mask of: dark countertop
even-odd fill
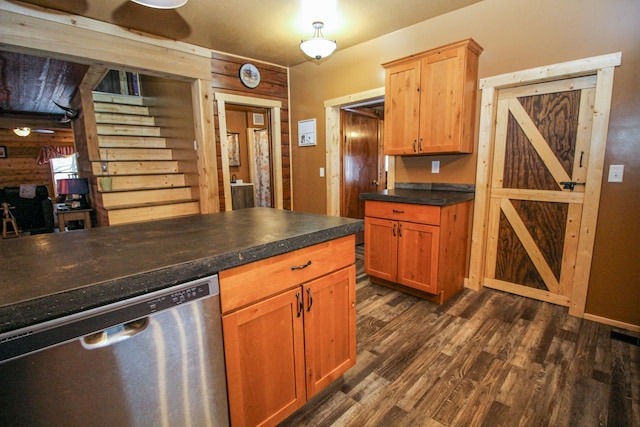
[[[42,234],[1,241],[0,274],[0,333],[6,332],[175,285],[254,261],[274,256],[355,233],[363,229],[362,221],[358,220],[264,208],[254,208],[221,213],[186,217],[55,234]]]
[[[440,184],[418,183],[397,183],[395,189],[369,193],[360,193],[360,200],[368,200],[417,204],[427,205],[446,206],[466,201],[473,200],[475,196],[475,186],[464,184]]]

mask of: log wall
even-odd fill
[[[283,209],[291,210],[291,173],[289,127],[288,69],[280,66],[251,61],[259,70],[261,77],[261,82],[255,89],[246,88],[239,79],[239,69],[247,60],[237,57],[212,51],[211,72],[212,92],[217,92],[282,101],[281,118],[282,173],[283,193]],[[220,157],[220,133],[217,107],[214,102],[214,110],[217,162],[218,166],[222,164]],[[220,212],[225,210],[224,190],[222,174],[222,170],[218,169],[218,183],[220,199]]]
[[[52,172],[49,164],[39,165],[36,160],[41,148],[46,145],[57,146],[75,146],[72,130],[56,130],[54,134],[47,134],[32,132],[28,137],[17,137],[11,129],[0,129],[0,147],[5,147],[6,158],[0,158],[0,188],[21,186],[20,184],[27,184],[47,185],[49,192],[49,196],[54,199],[55,195]]]

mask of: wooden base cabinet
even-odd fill
[[[356,356],[355,321],[355,242],[353,236],[240,267],[220,274],[221,298],[224,311],[231,304],[232,308],[222,316],[231,422],[233,426],[274,426],[303,405],[308,399],[335,380],[355,364]],[[255,296],[264,292],[264,281],[273,284],[275,269],[282,274],[277,282],[286,288],[273,295],[236,308],[235,301],[245,301],[245,296],[237,297],[228,293],[249,293]],[[230,298],[224,302],[225,287]],[[254,282],[244,282],[248,277],[254,277]],[[337,268],[327,273],[325,268]]]
[[[427,297],[432,294],[434,301],[442,303],[463,288],[466,266],[470,205],[470,201],[442,207],[378,201],[365,201],[365,271],[374,279],[382,279],[377,283],[402,285],[401,290],[414,290],[424,293],[418,295]]]
[[[483,49],[474,41],[469,39],[462,41],[383,64],[386,72],[385,87],[385,133],[384,151],[386,155],[408,155],[458,153],[469,153],[473,151],[477,87],[478,58]]]

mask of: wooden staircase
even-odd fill
[[[149,115],[149,109],[144,103],[144,98],[140,97],[94,92],[93,97],[98,139],[100,161],[92,162],[93,174],[98,177],[111,177],[111,189],[107,190],[98,184],[101,209],[107,214],[109,225],[137,222],[196,214],[200,212],[197,185],[190,185],[190,180],[187,175],[196,171],[194,162],[186,157],[183,150],[171,148],[160,127],[156,125],[154,117]]]

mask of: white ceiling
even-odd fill
[[[312,21],[318,17],[302,17],[301,0],[189,0],[187,4],[177,9],[165,10],[153,9],[125,0],[28,0],[26,2],[103,21],[220,51],[284,66],[293,66],[309,60],[298,48],[300,41],[313,35]],[[475,3],[482,0],[337,0],[337,15],[325,19],[324,37],[337,40],[338,50],[343,49]],[[312,0],[324,4],[329,0]]]

